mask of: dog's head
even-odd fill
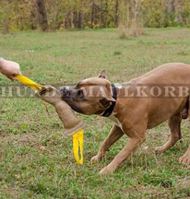
[[[104,112],[115,100],[112,96],[112,89],[111,82],[106,78],[105,71],[102,71],[100,75],[97,77],[93,77],[85,79],[79,82],[76,86],[70,87],[62,87],[60,90],[62,97],[62,99],[68,103],[71,107],[74,110],[80,113],[86,114],[87,115],[96,114],[100,114]]]

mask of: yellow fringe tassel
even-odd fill
[[[83,154],[84,138],[84,131],[85,130],[81,129],[80,130],[76,132],[73,136],[73,149],[74,157],[77,163],[81,165],[83,164]]]

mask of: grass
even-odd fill
[[[149,131],[147,135],[147,140],[134,156],[130,159],[114,174],[106,177],[100,177],[97,172],[109,163],[112,159],[127,142],[127,137],[124,137],[115,144],[102,162],[92,165],[89,160],[97,152],[100,142],[106,137],[112,124],[108,119],[92,116],[93,117],[80,116],[86,122],[85,137],[85,163],[82,167],[75,164],[72,153],[72,142],[70,138],[64,139],[62,125],[52,107],[49,107],[50,116],[48,116],[43,105],[37,98],[1,98],[0,103],[0,198],[88,198],[92,199],[107,198],[131,198],[185,198],[190,197],[190,169],[178,163],[178,159],[185,151],[190,143],[189,121],[184,121],[182,126],[183,132],[183,143],[178,143],[174,148],[159,156],[154,155],[154,148],[165,142],[169,133],[167,124],[163,124]],[[9,35],[0,35],[0,52],[2,57],[14,60],[21,64],[23,73],[35,80],[44,84],[52,84],[57,83],[66,84],[75,83],[84,78],[96,75],[105,68],[112,82],[120,82],[129,80],[152,69],[160,64],[168,62],[183,62],[190,63],[190,29],[167,28],[169,29],[146,29],[146,35],[137,38],[125,40],[119,39],[117,30],[80,31],[47,33],[31,32],[14,33]],[[0,75],[0,84],[13,84],[4,77]]]

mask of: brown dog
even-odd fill
[[[107,117],[109,117],[115,121],[115,123],[108,136],[104,141],[99,150],[97,155],[92,158],[92,161],[100,161],[108,149],[120,138],[125,134],[129,137],[128,143],[115,157],[112,162],[100,171],[100,174],[109,174],[116,170],[121,164],[125,160],[145,141],[146,135],[146,130],[154,127],[165,121],[169,120],[169,125],[171,132],[169,140],[162,146],[156,149],[157,153],[161,153],[174,146],[177,141],[181,139],[180,126],[182,118],[188,118],[190,77],[190,65],[179,63],[168,63],[170,64],[165,64],[125,84],[118,86],[114,86],[106,79],[104,74],[102,74],[98,77],[89,78],[81,81],[74,87],[64,87],[61,89],[62,97],[75,111],[88,115],[95,114]],[[181,162],[190,164],[190,146],[185,154],[178,160]]]

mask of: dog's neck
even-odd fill
[[[111,87],[112,85],[112,96],[114,100],[115,98],[116,101],[112,102],[108,108],[103,112],[100,114],[101,116],[106,117],[110,117],[108,116],[112,115],[113,112],[115,107],[117,99],[117,94],[118,86],[117,88],[116,84],[112,84]]]

